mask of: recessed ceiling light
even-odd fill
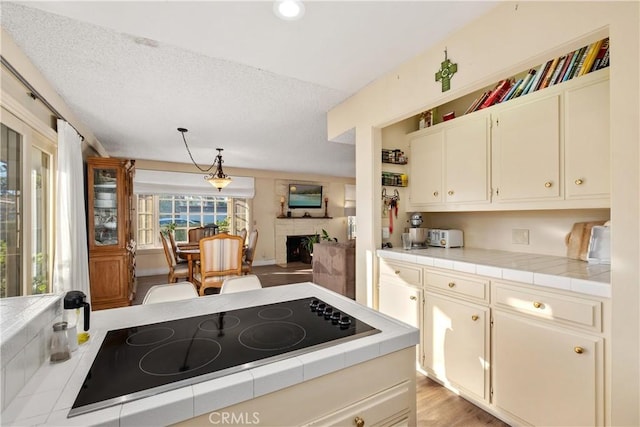
[[[305,9],[303,3],[298,0],[279,0],[274,3],[274,13],[280,18],[286,20],[296,20],[301,18],[304,14]]]

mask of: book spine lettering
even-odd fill
[[[549,68],[540,87],[540,89],[546,88],[550,83],[552,76],[556,69],[560,58],[555,58]]]
[[[566,81],[572,78],[573,73],[578,62],[580,57],[582,54],[584,48],[581,48],[575,51],[568,68],[563,78],[563,81]]]
[[[585,61],[587,54],[588,56],[589,47],[591,46],[586,46],[583,51],[579,61],[572,76],[572,78],[574,78],[578,76],[581,69]]]
[[[549,86],[554,85],[557,81],[559,75],[566,61],[566,55],[561,57],[560,58],[558,62],[558,63],[549,83]]]
[[[591,48],[579,73],[579,77],[589,72],[597,54],[602,43],[602,40],[597,42],[593,43]]]
[[[609,43],[609,39],[607,38],[605,39],[604,39],[598,52],[596,56],[593,64],[590,70],[590,71],[594,71],[598,69],[605,55],[608,50]]]

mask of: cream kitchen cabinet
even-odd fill
[[[424,369],[430,374],[449,386],[467,393],[480,400],[489,401],[489,322],[490,318],[488,307],[447,298],[431,292],[425,292],[424,325],[423,329],[424,337]]]
[[[421,329],[422,321],[423,291],[422,286],[422,269],[418,266],[405,263],[380,259],[379,268],[378,311],[417,328]],[[416,350],[416,359],[419,364],[422,357],[422,341]]]
[[[520,420],[523,424],[558,426],[599,426],[604,424],[603,384],[604,380],[604,339],[599,332],[601,327],[601,305],[600,301],[532,290],[498,282],[492,285],[492,302],[495,306],[492,315],[492,387],[493,391],[492,402],[499,409]]]
[[[412,158],[410,170],[410,205],[414,210],[424,205],[467,203],[487,203],[490,199],[489,164],[489,120],[487,114],[480,113],[472,116],[460,118],[450,123],[444,123],[433,129],[427,129],[411,136],[409,145]]]
[[[530,95],[534,100],[525,98],[517,101],[515,105],[500,109],[493,114],[492,140],[493,144],[493,184],[495,191],[494,202],[507,202],[560,199],[562,195],[561,181],[560,118],[560,93],[554,93],[549,96],[540,96],[544,93]]]
[[[441,129],[432,132],[423,133],[411,138],[409,143],[411,160],[409,167],[409,203],[411,211],[420,206],[437,204],[441,204],[443,200],[442,190],[443,156],[443,147],[444,131]]]
[[[489,403],[490,336],[489,329],[490,314],[489,305],[489,281],[478,276],[454,273],[454,275],[443,270],[424,268],[425,302],[422,328],[423,336],[423,368],[431,375],[449,387],[461,392],[468,397]]]
[[[609,79],[603,78],[566,90],[564,108],[565,140],[565,172],[566,182],[565,187],[566,199],[571,200],[589,198],[609,198],[610,192],[610,165],[609,84]]]

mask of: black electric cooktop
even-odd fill
[[[380,331],[353,317],[332,307],[315,297],[301,299],[126,328],[108,332],[69,413],[69,417],[219,377],[376,333]]]

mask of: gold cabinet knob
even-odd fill
[[[434,191],[433,194],[434,197],[436,197],[440,194],[439,193],[438,191]]]
[[[584,181],[583,180],[579,178],[580,179],[577,179],[573,182],[577,185],[579,185],[583,184]]]
[[[417,297],[412,295],[412,296],[409,297],[410,300],[415,301],[417,300]]]
[[[546,181],[548,182],[545,182],[544,186],[547,188],[553,187],[552,186],[552,182],[550,181]]]
[[[454,191],[453,190],[449,190],[448,193],[448,195],[452,196],[454,193]]]
[[[533,304],[534,307],[538,309],[539,309],[544,305],[540,302],[534,301]]]
[[[393,272],[397,275],[401,274],[400,273],[400,270],[396,270]]]
[[[355,423],[356,427],[363,427],[365,426],[365,422],[364,419],[358,416],[356,416],[354,420],[354,425]]]
[[[577,347],[574,347],[574,352],[578,354],[583,354],[584,352],[584,348],[579,346],[575,346]]]
[[[473,321],[477,321],[479,318],[479,316],[477,315],[472,315],[471,318]]]
[[[455,287],[455,282],[449,282],[448,285],[448,287],[452,288]]]

